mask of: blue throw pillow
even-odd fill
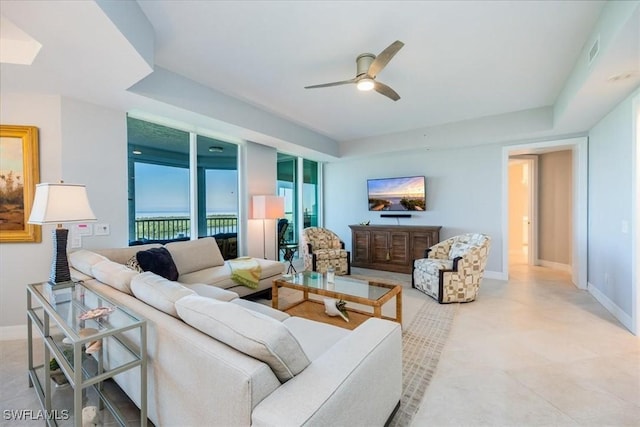
[[[172,281],[177,281],[178,277],[178,270],[169,252],[166,248],[162,247],[160,248],[154,248],[137,252],[136,257],[139,265],[143,271],[150,271]]]

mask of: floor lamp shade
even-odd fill
[[[284,199],[283,197],[268,195],[259,195],[257,196],[253,196],[253,219],[276,219],[284,217]]]
[[[266,260],[266,247],[265,220],[282,218],[284,215],[284,197],[282,197],[271,195],[258,195],[253,197],[253,212],[252,219],[263,219],[263,256]]]
[[[53,231],[54,254],[51,270],[50,282],[55,285],[71,281],[66,250],[68,235],[68,229],[62,228],[62,222],[88,222],[97,220],[88,201],[85,185],[58,183],[60,184],[43,183],[37,185],[32,209],[28,223],[38,225],[55,223],[59,226]]]

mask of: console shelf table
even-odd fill
[[[71,282],[67,285],[53,287],[47,282],[27,285],[28,349],[29,386],[33,386],[46,414],[47,425],[57,425],[57,421],[73,418],[73,424],[77,427],[83,426],[82,418],[83,406],[95,406],[97,410],[107,409],[114,421],[123,426],[128,424],[107,394],[103,392],[102,382],[129,369],[140,369],[140,425],[147,426],[147,402],[146,377],[147,369],[146,340],[146,322],[108,299],[78,283]],[[73,390],[73,400],[57,399],[52,389],[50,361],[53,356]],[[34,365],[34,331],[44,346],[43,364]],[[127,333],[138,334],[141,345],[138,350],[132,347],[126,337]],[[53,408],[56,399],[60,405],[73,405],[59,409]],[[101,417],[104,423],[109,423],[111,418],[105,420],[106,412]],[[86,351],[93,344],[97,344],[90,351]]]
[[[408,226],[386,225],[350,225],[352,232],[352,266],[373,269],[405,273],[411,273],[413,260],[424,257],[425,250],[439,242],[439,233],[442,226]]]

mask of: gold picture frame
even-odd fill
[[[39,181],[39,167],[38,128],[33,126],[5,125],[0,125],[0,243],[23,242],[41,243],[41,226],[27,223],[32,207],[36,185]]]

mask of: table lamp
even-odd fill
[[[53,232],[54,255],[52,260],[51,273],[49,283],[53,286],[63,285],[71,281],[71,277],[67,255],[67,249],[68,229],[62,227],[63,222],[91,222],[97,220],[90,206],[84,185],[61,183],[42,183],[36,185],[34,201],[28,223],[42,225],[42,224],[57,223],[57,227]]]
[[[253,197],[253,219],[262,219],[263,231],[263,256],[266,260],[266,243],[265,224],[265,220],[270,219],[277,219],[284,216],[284,197],[282,197],[271,195],[257,195]]]

